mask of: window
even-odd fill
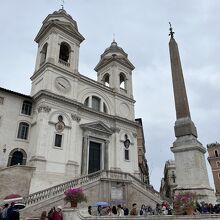
[[[220,168],[220,161],[215,162],[217,163],[217,168]]]
[[[29,101],[24,101],[22,107],[22,112],[20,113],[27,115],[31,115],[32,105],[33,104]]]
[[[125,89],[126,89],[125,82],[125,78],[126,80],[124,73],[120,73],[120,88]]]
[[[17,138],[22,139],[28,139],[28,136],[29,124],[25,123],[26,122],[22,122],[19,124],[18,135],[17,133]]]
[[[220,180],[220,173],[218,173],[218,177]]]
[[[69,62],[70,47],[67,43],[63,42],[62,42],[60,46],[60,48],[59,59],[67,63]]]
[[[218,155],[218,151],[216,150],[214,151],[215,157],[216,157],[220,156]]]
[[[109,75],[110,74],[106,73],[103,78],[103,81],[104,85],[109,87]]]
[[[4,97],[0,97],[0,104],[3,104],[4,102]]]
[[[57,147],[61,147],[62,143],[62,135],[58,134],[56,134],[55,137],[55,146]]]
[[[23,157],[23,156],[22,152],[18,151],[15,151],[12,155],[10,166],[17,165],[22,165]]]
[[[8,162],[7,166],[20,165],[26,165],[27,155],[25,151],[23,149],[19,148],[16,148],[14,149],[9,153]]]
[[[125,155],[125,160],[129,160],[129,150],[125,149],[125,153],[124,151]]]
[[[48,44],[46,43],[45,43],[41,51],[40,65],[41,65],[46,61],[47,51]]]
[[[92,96],[92,108],[97,111],[100,111],[100,98],[96,97],[97,96]]]

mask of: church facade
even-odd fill
[[[97,73],[97,82],[81,74],[78,69],[80,44],[84,39],[78,30],[77,24],[63,8],[46,17],[40,30],[35,39],[38,47],[35,70],[31,77],[32,87],[30,96],[7,90],[8,89],[0,88],[0,145],[2,149],[0,153],[2,168],[17,165],[29,166],[34,168],[30,183],[29,194],[80,176],[96,172],[100,170],[113,170],[131,173],[139,178],[141,172],[145,173],[141,175],[148,175],[148,170],[140,171],[138,159],[137,131],[143,125],[135,121],[134,103],[132,84],[132,73],[134,67],[123,49],[119,47],[115,41],[104,51],[95,69]]]

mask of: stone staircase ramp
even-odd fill
[[[126,183],[129,191],[134,191],[135,195],[135,199],[140,198],[139,202],[143,202],[144,205],[146,201],[150,204],[155,203],[153,204],[159,203],[162,201],[159,193],[152,188],[148,186],[137,178],[131,174],[118,171],[108,171],[102,170],[94,173],[76,178],[72,180],[40,191],[35,193],[33,193],[23,199],[23,201],[26,205],[26,207],[21,214],[24,218],[29,217],[39,217],[43,210],[49,211],[53,207],[60,205],[65,206],[63,198],[64,198],[64,191],[69,188],[74,187],[82,187],[85,191],[88,196],[88,204],[80,204],[80,206],[85,207],[89,204],[94,204],[97,200],[97,198],[102,199],[103,192],[99,191],[102,186],[102,182],[111,182],[122,183]],[[97,197],[93,196],[96,190]]]

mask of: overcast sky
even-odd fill
[[[173,127],[175,122],[175,113],[168,45],[169,21],[171,21],[175,32],[175,38],[179,46],[180,53],[192,118],[198,130],[199,139],[205,147],[211,142],[220,141],[220,72],[220,4],[219,0],[118,0],[65,0],[65,9],[77,22],[80,33],[85,37],[85,41],[81,44],[80,53],[80,73],[96,80],[96,73],[93,69],[98,62],[101,54],[110,44],[113,38],[113,32],[119,46],[123,48],[136,68],[133,72],[133,81],[134,97],[136,101],[136,117],[143,120],[144,126],[148,165],[150,169],[150,182],[158,190],[163,174],[164,164],[166,160],[174,158],[170,148],[175,139]],[[1,1],[0,28],[1,32],[0,37],[1,46],[0,61],[0,86],[22,93],[30,94],[31,82],[29,78],[33,74],[37,49],[37,44],[33,41],[40,28],[45,17],[50,13],[60,8],[61,0],[8,0]],[[213,179],[208,165],[210,181],[213,187]]]

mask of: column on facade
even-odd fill
[[[109,143],[111,143],[107,140],[105,140],[104,145],[104,170],[109,170]]]
[[[88,154],[88,136],[84,136],[83,139],[82,144],[83,142],[82,147],[82,152],[81,167],[81,173],[82,175],[86,175],[87,174]]]

